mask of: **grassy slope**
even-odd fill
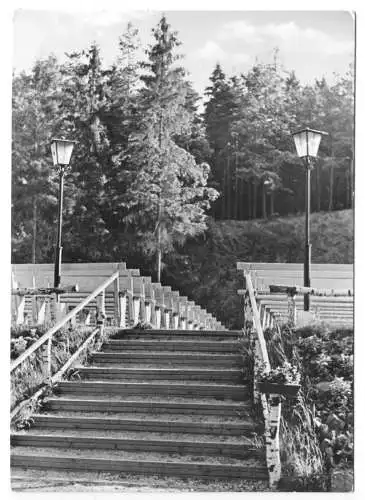
[[[251,221],[212,221],[205,236],[186,244],[180,255],[169,262],[165,274],[166,280],[213,313],[229,327],[240,327],[240,300],[237,296],[237,289],[241,287],[236,269],[236,261],[289,262],[303,262],[304,224],[304,215],[274,218],[264,221],[259,219]],[[313,213],[311,217],[312,263],[353,263],[353,210]]]

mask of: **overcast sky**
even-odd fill
[[[249,69],[257,58],[263,62],[272,60],[275,47],[279,48],[279,59],[287,69],[294,69],[302,82],[310,82],[323,76],[331,79],[334,72],[343,74],[354,57],[354,25],[351,13],[343,11],[175,11],[166,10],[165,14],[173,29],[177,30],[182,44],[180,50],[185,56],[184,64],[190,73],[190,78],[198,92],[202,93],[208,82],[215,63],[219,61],[228,75]],[[143,46],[152,41],[151,30],[161,16],[162,11],[126,11],[106,10],[98,12],[68,12],[17,10],[14,16],[14,47],[13,66],[16,71],[28,70],[36,59],[46,57],[53,52],[63,61],[65,52],[87,48],[94,40],[100,45],[104,64],[110,64],[116,56],[119,36],[124,30],[129,19],[139,30]]]

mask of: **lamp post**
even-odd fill
[[[58,221],[57,244],[55,254],[54,279],[54,287],[57,288],[60,286],[61,278],[62,245],[61,246],[62,224],[63,199],[64,175],[69,166],[70,161],[75,142],[73,141],[62,139],[51,139],[51,149],[54,167],[57,167],[57,172],[59,175],[59,187],[58,210]]]
[[[311,159],[317,156],[318,151],[322,136],[329,135],[325,132],[319,131],[306,128],[292,134],[296,148],[297,153],[299,157],[304,159],[306,168],[305,208],[305,245],[304,268],[304,287],[310,287],[310,272],[311,254],[310,231],[310,209],[311,205],[310,198],[310,174],[313,167],[311,163]],[[304,311],[309,311],[310,307],[310,303],[309,294],[304,294]]]

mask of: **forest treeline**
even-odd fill
[[[130,24],[118,40],[118,55],[112,65],[105,67],[96,43],[80,52],[67,53],[66,61],[61,63],[52,55],[35,63],[30,71],[13,75],[12,212],[12,262],[49,262],[53,260],[57,220],[58,177],[51,160],[50,143],[51,137],[63,137],[77,141],[65,183],[63,236],[64,244],[63,261],[138,260],[142,259],[147,268],[161,270],[165,256],[177,245],[181,248],[187,239],[201,234],[206,230],[208,218],[242,220],[301,212],[304,208],[304,169],[294,150],[291,132],[306,125],[330,133],[321,144],[312,184],[313,199],[312,210],[332,210],[352,207],[353,177],[354,80],[352,68],[344,75],[337,75],[331,84],[322,78],[309,85],[300,83],[294,72],[284,69],[275,50],[271,64],[256,63],[247,72],[229,77],[224,73],[224,61],[214,67],[205,94],[204,103],[193,87],[183,63],[179,38],[163,16],[152,32],[152,43],[145,49],[146,57],[139,61],[140,45],[137,29]]]

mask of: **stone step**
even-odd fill
[[[168,476],[183,477],[226,478],[267,479],[267,468],[261,461],[253,460],[241,461],[221,456],[220,461],[212,457],[208,460],[199,461],[193,456],[184,456],[180,458],[175,455],[171,456],[156,453],[148,454],[143,454],[143,458],[137,453],[130,453],[117,450],[98,450],[95,454],[94,450],[77,449],[73,450],[67,450],[47,448],[14,447],[11,457],[11,467],[29,467],[47,470],[51,469],[66,470],[119,472],[148,475],[155,474]],[[221,462],[229,459],[230,463]]]
[[[123,329],[111,336],[111,340],[144,339],[144,340],[163,339],[191,340],[202,341],[221,340],[234,341],[238,339],[243,339],[243,332],[239,330],[235,331],[229,330],[222,331],[210,330],[177,330],[155,329],[151,329],[147,330],[143,329]]]
[[[116,364],[120,362],[125,363],[146,363],[151,364],[155,363],[162,364],[166,364],[174,366],[179,365],[220,367],[225,366],[231,368],[241,367],[243,363],[243,357],[239,354],[206,354],[195,353],[195,354],[183,352],[179,353],[175,352],[159,352],[147,351],[129,352],[125,351],[123,352],[93,352],[91,360],[93,364],[108,363]]]
[[[76,382],[72,381],[65,381],[58,383],[56,391],[60,394],[80,393],[87,394],[116,394],[126,396],[140,395],[177,396],[185,396],[198,398],[202,396],[214,397],[216,399],[229,399],[239,401],[247,400],[249,396],[248,385],[242,385],[216,384],[210,383],[179,383],[171,382],[167,383],[129,382],[119,382],[87,381]]]
[[[185,454],[211,456],[224,456],[236,458],[259,457],[263,457],[263,449],[255,447],[251,444],[235,443],[230,443],[218,441],[203,441],[195,440],[191,441],[185,440],[153,439],[149,438],[137,439],[138,438],[131,439],[119,437],[87,436],[60,434],[48,434],[45,430],[43,434],[17,433],[11,435],[11,446],[18,446],[44,447],[61,448],[92,449],[96,450],[101,449],[105,450],[109,449],[129,451]]]
[[[218,403],[188,402],[172,402],[167,400],[157,401],[144,401],[120,399],[116,400],[106,399],[103,394],[100,399],[92,398],[83,399],[77,398],[48,398],[45,402],[45,410],[69,410],[91,412],[107,412],[142,413],[150,413],[157,414],[162,413],[166,414],[197,415],[216,415],[228,417],[243,416],[250,416],[251,403],[247,402],[239,403],[232,403],[222,402]]]
[[[13,431],[18,435],[23,435],[42,436],[46,434],[49,436],[64,436],[85,437],[102,437],[110,439],[145,440],[166,440],[170,442],[179,441],[190,442],[196,442],[202,444],[206,442],[219,442],[229,444],[245,445],[255,448],[263,449],[264,445],[262,440],[258,440],[256,436],[248,433],[239,435],[209,434],[196,433],[162,432],[139,430],[133,431],[122,429],[97,429],[79,428],[75,429],[68,427],[64,428],[58,427],[36,427],[32,426],[30,429],[26,430]],[[171,418],[162,417],[154,420],[158,422],[167,420],[172,424]],[[76,413],[70,412],[61,416],[84,416]],[[209,423],[222,423],[222,421],[214,421],[209,418]],[[121,420],[125,420],[125,415],[119,416],[116,414]],[[184,423],[183,419],[178,419],[177,423]],[[241,423],[238,419],[230,423]],[[99,418],[111,417],[104,414]],[[90,416],[96,418],[97,413]],[[133,421],[138,419],[133,416]]]
[[[212,353],[219,352],[237,353],[238,349],[238,343],[233,341],[224,341],[218,340],[214,341],[198,340],[182,340],[178,341],[174,340],[159,340],[139,339],[131,340],[111,340],[103,344],[102,348],[102,352],[111,352],[118,351],[122,352],[125,350],[129,351],[138,350],[145,351],[150,350],[155,352],[158,351],[184,351],[196,353],[199,352],[203,353],[208,352]]]
[[[218,479],[214,478],[208,479],[203,477],[191,479],[154,475],[146,476],[129,473],[125,474],[116,472],[78,471],[58,470],[54,469],[49,471],[30,467],[12,467],[11,482],[12,491],[26,491],[30,488],[34,491],[40,492],[44,491],[48,492],[57,490],[57,492],[69,492],[71,487],[72,492],[105,493],[109,492],[114,493],[122,491],[124,494],[134,492],[144,492],[153,496],[162,493],[200,492],[204,493],[211,492],[227,492],[227,482],[224,478]],[[267,478],[262,480],[229,479],[229,492],[258,491],[270,491]]]
[[[107,430],[137,432],[183,433],[194,434],[210,434],[222,436],[238,436],[245,435],[249,436],[253,433],[258,430],[258,425],[252,421],[252,419],[233,422],[221,422],[205,420],[194,422],[188,420],[182,421],[177,420],[140,418],[127,418],[103,416],[98,417],[80,416],[74,416],[37,414],[33,416],[34,422],[33,427],[39,429],[49,428],[68,429],[76,430],[74,429]]]
[[[190,369],[178,368],[154,369],[148,368],[144,369],[128,368],[100,367],[79,367],[78,371],[82,378],[88,379],[99,380],[111,379],[114,380],[146,380],[150,381],[154,380],[201,381],[208,381],[238,383],[243,383],[243,378],[242,371],[238,369],[217,369],[213,370],[205,369]]]

